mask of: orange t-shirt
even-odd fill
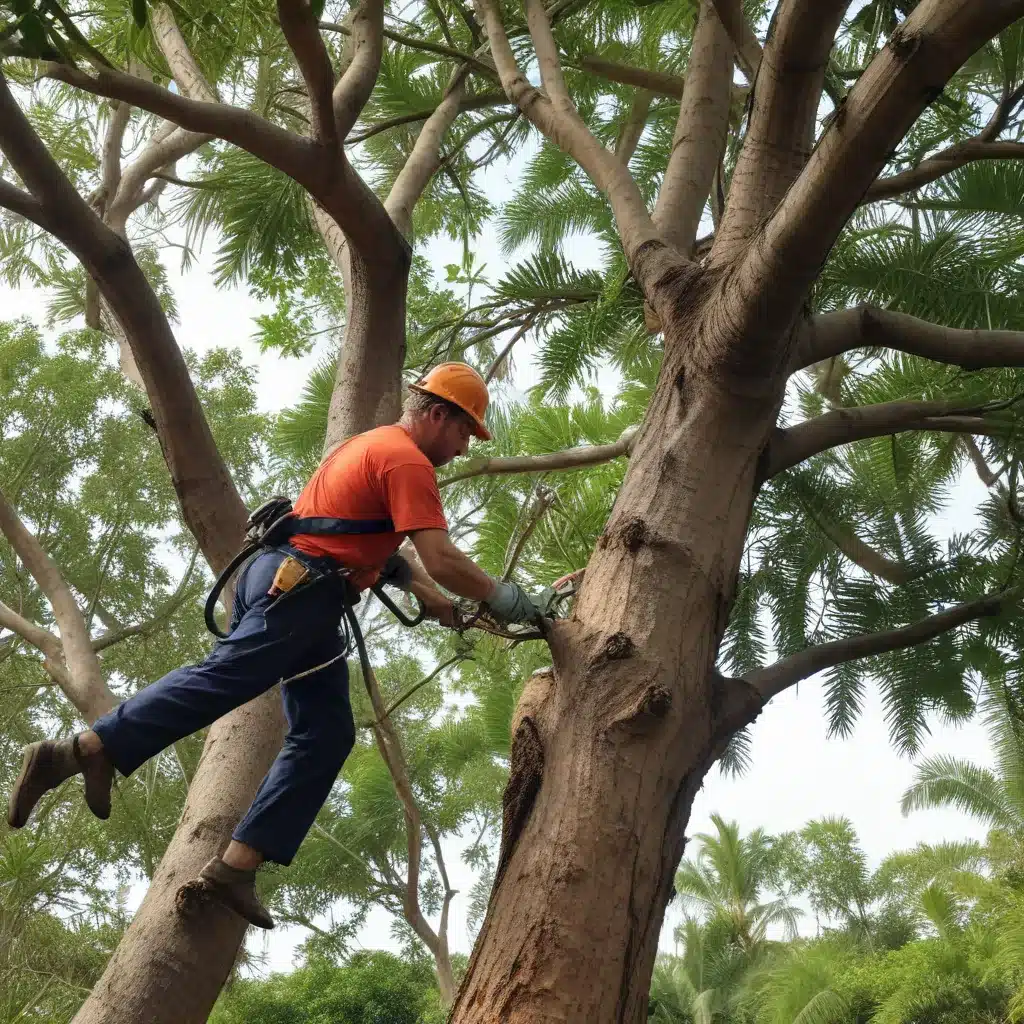
[[[372,585],[388,557],[396,551],[408,533],[421,529],[448,529],[433,466],[402,426],[396,424],[377,428],[349,439],[323,461],[293,505],[297,517],[321,516],[359,520],[392,519],[394,532],[346,535],[295,535],[290,541],[297,549],[315,556],[331,555],[353,571],[353,582],[362,589]]]

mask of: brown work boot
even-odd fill
[[[108,819],[111,812],[111,793],[115,772],[114,767],[102,749],[92,753],[86,753],[80,749],[80,734],[73,738],[73,752],[79,768],[83,775],[86,802],[93,814],[102,821]]]
[[[50,740],[38,741],[25,747],[22,768],[9,798],[7,821],[12,828],[21,828],[26,824],[32,811],[42,796],[68,778],[82,770],[74,754],[73,739],[56,741]]]
[[[111,789],[115,770],[103,751],[86,754],[79,747],[79,735],[72,738],[58,741],[44,740],[30,744],[24,750],[23,766],[12,791],[8,806],[8,823],[13,828],[22,828],[27,822],[33,809],[44,794],[55,788],[68,778],[79,773],[84,775],[86,803],[97,818],[108,819],[111,809]]]
[[[256,870],[246,870],[238,869],[226,864],[220,857],[214,857],[202,869],[199,876],[209,893],[220,902],[234,911],[252,924],[263,929],[274,929],[275,922],[260,902],[255,887]]]

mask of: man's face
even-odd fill
[[[467,416],[450,411],[439,406],[434,406],[428,415],[424,451],[434,466],[440,467],[465,454],[473,434],[472,426]]]

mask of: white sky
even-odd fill
[[[820,684],[812,680],[774,700],[753,728],[753,768],[744,779],[726,780],[713,768],[697,798],[687,835],[713,830],[709,814],[716,812],[738,821],[744,832],[759,826],[773,833],[796,828],[813,818],[842,814],[852,820],[872,865],[894,850],[943,839],[984,836],[983,829],[956,813],[933,811],[903,819],[898,806],[900,795],[912,780],[913,765],[892,752],[880,702],[872,691],[853,737],[845,741],[826,739]],[[269,310],[238,289],[216,290],[209,274],[214,238],[193,271],[182,278],[174,264],[168,268],[178,302],[181,322],[176,331],[180,344],[201,352],[215,346],[236,346],[257,369],[260,407],[269,411],[283,408],[295,402],[308,371],[332,342],[326,338],[312,355],[296,360],[261,354],[253,340],[255,315]],[[990,753],[983,729],[976,723],[954,729],[936,722],[923,754],[951,753],[981,762],[988,762]],[[469,952],[470,940],[466,924],[467,900],[473,877],[459,862],[459,842],[447,843],[446,856],[453,886],[461,891],[451,907],[450,944],[452,951]],[[303,930],[281,927],[265,938],[251,939],[253,952],[265,952],[267,970],[289,970]],[[980,486],[967,478],[937,529],[942,533],[968,530]],[[0,318],[28,315],[42,323],[44,304],[39,292],[16,292],[0,287]],[[382,911],[374,913],[359,938],[365,948],[396,948],[390,934],[390,918]],[[478,262],[486,263],[493,280],[509,261],[499,253],[494,237],[486,235],[477,248]],[[435,268],[461,259],[460,245],[439,240],[423,247]],[[486,190],[496,203],[507,194],[515,177],[505,167],[492,174]],[[526,349],[516,359],[516,389],[528,387],[536,378]],[[581,242],[566,253],[577,266],[596,265],[594,246]],[[672,931],[681,918],[677,903],[668,913],[661,948],[672,950]]]

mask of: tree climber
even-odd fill
[[[537,605],[518,585],[493,579],[450,542],[434,469],[465,453],[471,437],[490,439],[483,418],[490,398],[484,380],[466,363],[445,363],[431,370],[410,392],[400,422],[350,438],[323,461],[294,505],[294,532],[282,546],[261,549],[239,574],[228,637],[218,642],[200,665],[181,667],[143,689],[72,739],[38,741],[25,748],[23,766],[9,800],[8,820],[13,829],[24,826],[40,797],[72,775],[83,774],[86,804],[99,819],[109,818],[115,770],[126,776],[174,742],[206,726],[285,679],[282,691],[288,731],[281,749],[224,852],[209,861],[199,874],[206,890],[257,927],[272,928],[274,922],[255,894],[256,869],[265,859],[289,865],[323,803],[356,739],[340,627],[346,592],[370,587],[408,535],[424,568],[405,562],[404,583],[434,619],[451,626],[455,610],[433,581],[462,597],[485,603],[496,619],[508,623],[537,620]]]

